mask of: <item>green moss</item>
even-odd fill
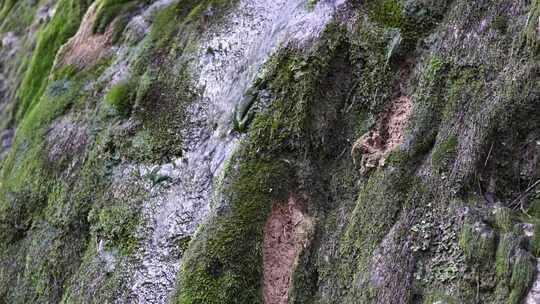
[[[189,53],[196,50],[198,45],[200,26],[207,26],[209,22],[219,22],[219,17],[235,5],[236,1],[229,2],[213,0],[201,1],[186,0],[172,3],[156,13],[146,46],[146,52],[136,61],[134,76],[139,79],[136,89],[135,100],[132,114],[142,122],[142,129],[138,131],[137,140],[129,147],[125,147],[129,153],[128,157],[140,160],[154,162],[162,162],[181,155],[184,148],[182,134],[187,122],[186,109],[199,93],[192,81],[189,63],[178,60],[180,54]],[[217,12],[211,20],[204,16],[205,10],[210,7]]]
[[[458,143],[458,140],[456,136],[451,136],[443,141],[437,146],[432,154],[432,158],[433,166],[440,169],[449,164],[449,162],[453,160],[456,155]]]
[[[518,239],[513,233],[506,233],[501,235],[496,254],[496,259],[495,270],[497,277],[499,281],[506,282],[502,285],[507,285],[511,275],[512,257],[519,244]]]
[[[424,299],[423,304],[456,304],[461,303],[459,300],[442,292],[433,292],[428,294],[428,296]]]
[[[90,70],[79,74],[67,69],[51,76],[47,87],[33,108],[26,113],[19,124],[12,148],[2,168],[2,184],[0,188],[0,232],[2,252],[20,250],[20,256],[28,261],[18,261],[9,267],[19,273],[17,286],[26,290],[13,289],[6,292],[10,299],[21,298],[20,302],[58,302],[62,294],[66,279],[76,271],[80,260],[79,254],[84,250],[87,235],[86,216],[92,202],[98,200],[102,184],[93,183],[89,185],[80,170],[81,162],[71,162],[85,158],[74,153],[64,153],[59,160],[49,160],[48,152],[47,134],[52,122],[71,108],[76,101],[85,100],[85,93],[82,88],[89,78],[94,78]],[[95,174],[101,170],[90,161],[87,170]],[[0,272],[0,281],[4,281],[11,274],[7,272]],[[67,166],[74,163],[69,169],[71,180],[63,175]],[[16,267],[23,267],[24,271],[18,271]],[[0,287],[0,294],[4,295],[3,287]],[[106,180],[100,175],[101,181]]]
[[[61,299],[58,303],[66,304],[75,303],[112,303],[118,299],[118,290],[123,289],[123,279],[121,274],[118,270],[112,273],[105,273],[103,264],[99,259],[95,259],[99,244],[96,239],[90,238],[87,242],[80,266],[77,273],[70,279],[69,284],[64,293]],[[88,287],[96,277],[100,279],[100,284],[96,284],[94,288],[90,289]]]
[[[443,121],[449,121],[455,113],[459,113],[460,108],[465,102],[470,107],[477,107],[483,101],[482,98],[485,94],[485,67],[481,66],[477,67],[462,67],[454,68],[450,73],[448,83],[447,102],[442,113],[443,115]]]
[[[147,0],[101,0],[98,11],[96,16],[96,20],[93,27],[94,33],[104,33],[106,29],[110,24],[115,18],[124,19],[128,17],[130,13],[131,13],[141,5],[151,3]],[[122,27],[117,31],[122,31],[126,23],[120,20],[118,21],[123,25],[119,26]]]
[[[113,108],[115,112],[122,116],[127,116],[130,114],[135,98],[135,92],[136,84],[134,80],[129,80],[118,83],[112,87],[106,95],[105,100],[108,105]]]
[[[109,207],[101,208],[98,213],[92,228],[95,234],[100,238],[111,242],[106,245],[114,248],[118,248],[123,254],[127,254],[132,251],[132,250],[137,243],[137,240],[134,234],[135,230],[139,223],[139,216],[133,209],[127,206],[119,205],[114,205]],[[94,219],[94,216],[92,212],[89,216],[91,223]]]
[[[358,82],[354,91],[354,97],[358,102],[362,102],[369,111],[374,114],[381,112],[387,104],[391,98],[391,83],[395,75],[390,66],[386,64],[387,41],[384,29],[383,29],[375,23],[366,18],[363,23],[359,25],[356,34],[359,39],[354,41],[354,51],[364,55],[354,58],[361,63],[362,69],[360,72],[363,76]],[[373,118],[373,125],[375,119]],[[368,128],[372,127],[371,124]]]
[[[536,223],[534,225],[533,235],[531,239],[530,240],[530,250],[532,254],[536,257],[540,257],[540,224]]]
[[[523,33],[524,38],[523,38],[527,54],[529,52],[537,58],[540,54],[540,43],[538,37],[538,19],[540,16],[540,0],[535,0],[530,3],[526,27],[525,31]]]
[[[192,238],[189,236],[188,236],[181,238],[179,241],[179,245],[182,251],[183,252],[184,252],[189,248],[189,244],[190,244]]]
[[[319,1],[320,0],[308,0],[308,8],[312,9],[316,8],[315,7]]]
[[[21,32],[29,26],[34,20],[35,13],[39,5],[39,4],[32,1],[26,1],[6,0],[4,3],[0,2],[0,33],[4,33],[12,31],[16,33]]]
[[[442,120],[441,115],[446,94],[445,87],[448,76],[447,70],[450,63],[438,56],[430,56],[424,63],[418,78],[418,85],[412,96],[414,103],[413,108],[406,127],[406,132],[411,139],[410,146],[408,153],[410,158],[421,157],[430,152],[435,144],[440,124]]]
[[[532,257],[527,253],[523,251],[518,251],[515,257],[514,263],[513,263],[511,280],[510,281],[511,291],[508,303],[513,304],[520,304],[533,279],[535,274],[535,266]]]
[[[159,50],[165,49],[172,38],[184,33],[185,37],[181,37],[176,41],[177,47],[186,47],[186,43],[191,35],[197,34],[200,30],[200,28],[206,25],[210,22],[219,22],[221,18],[232,8],[236,5],[237,0],[230,1],[222,0],[205,0],[201,1],[195,0],[183,0],[172,4],[157,13],[154,20],[150,34],[150,38]],[[205,13],[209,7],[214,13],[210,16],[205,16]]]
[[[415,47],[417,41],[432,29],[442,17],[442,15],[447,5],[446,1],[440,1],[440,3],[427,3],[419,1],[407,1],[407,2],[396,0],[372,0],[367,2],[368,12],[369,16],[378,23],[387,28],[392,28],[399,29],[401,39],[403,43],[403,51],[409,51]]]
[[[193,85],[187,67],[183,67],[175,76],[171,75],[172,71],[165,72],[162,68],[161,72],[152,68],[146,70],[141,79],[136,90],[135,103],[132,114],[142,122],[142,131],[145,136],[140,138],[144,140],[148,145],[146,150],[150,150],[154,161],[162,160],[181,155],[183,147],[182,131],[185,125],[186,121],[185,111],[197,95]],[[142,154],[149,154],[142,150]]]
[[[179,4],[172,4],[163,9],[158,12],[154,18],[153,24],[150,33],[150,39],[154,41],[155,47],[160,48],[158,49],[164,48],[166,44],[179,29],[178,23],[182,21],[188,13],[179,14]]]
[[[11,182],[2,185],[19,189],[21,186],[26,185],[28,180],[32,180],[35,178],[28,178],[27,174],[37,174],[36,170],[46,172],[47,165],[42,153],[47,150],[43,148],[44,138],[50,124],[54,119],[65,112],[72,103],[79,96],[80,83],[63,79],[52,82],[44,95],[40,99],[35,108],[26,115],[19,125],[18,132],[13,145],[12,151],[8,156],[4,164],[2,173],[4,177],[10,177],[5,179]],[[39,177],[43,175],[40,174],[34,177]]]
[[[327,85],[325,81],[329,74],[333,76],[333,64],[341,62],[342,53],[339,46],[344,44],[343,38],[338,31],[330,33],[331,38],[323,41],[314,54],[306,56],[293,49],[285,50],[272,59],[268,67],[266,86],[277,98],[264,112],[256,113],[247,133],[247,138],[242,150],[235,155],[224,178],[226,206],[218,207],[220,214],[203,227],[197,233],[184,257],[184,265],[180,278],[180,293],[177,297],[178,303],[262,303],[262,254],[263,228],[273,203],[286,200],[290,192],[294,192],[297,178],[294,165],[296,156],[303,155],[310,145],[315,145],[314,136],[306,136],[314,126],[309,123],[316,105],[320,107],[323,102],[335,106],[333,99],[317,98],[316,84]],[[324,147],[316,157],[324,156],[328,147]]]
[[[468,223],[465,223],[460,234],[459,244],[467,261],[474,266],[479,267],[488,267],[492,264],[495,251],[496,240],[494,232],[483,226],[479,223],[472,224]]]
[[[1,6],[0,7],[0,20],[5,20],[6,17],[13,7],[17,2],[17,0],[7,0],[0,2]]]
[[[364,284],[355,290],[354,298],[363,303],[371,303],[381,290],[369,283],[369,279],[372,263],[372,257],[375,251],[397,221],[400,211],[412,203],[412,198],[423,192],[421,183],[412,178],[403,171],[387,169],[373,174],[362,188],[347,226],[342,238],[339,250],[344,269],[334,270],[342,276],[345,282],[352,280],[355,275],[360,277],[354,279],[366,280]],[[405,236],[409,230],[406,231],[398,231],[396,235]]]
[[[504,16],[496,16],[492,21],[492,27],[501,34],[505,35],[508,27],[508,22],[506,17]]]
[[[315,262],[316,256],[309,248],[303,248],[295,263],[291,279],[291,287],[289,291],[289,303],[295,303],[299,304],[304,303],[312,303],[315,299],[317,291],[319,277],[319,270]]]
[[[49,73],[52,67],[58,50],[77,30],[88,5],[87,1],[69,0],[60,0],[57,4],[58,9],[50,22],[39,33],[37,40],[37,44],[18,92],[20,100],[17,112],[17,120],[20,120],[34,107],[47,86]]]
[[[387,27],[400,28],[403,19],[401,3],[397,0],[380,0],[378,1],[372,1],[372,6],[370,12],[371,16],[373,19]]]
[[[536,219],[540,219],[540,193],[537,193],[537,194],[532,197],[531,197],[529,205],[527,209],[527,214]]]
[[[400,149],[400,148],[393,149],[395,150],[390,151],[385,160],[385,164],[391,166],[397,166],[406,162],[409,160],[408,154]]]
[[[434,83],[442,70],[445,66],[446,63],[442,57],[436,56],[432,56],[424,69],[425,69],[424,76],[423,74],[424,80],[428,83]]]
[[[241,164],[231,190],[231,210],[214,220],[217,222],[203,228],[192,242],[185,259],[181,280],[182,284],[181,293],[177,303],[262,303],[261,295],[262,271],[262,252],[263,226],[274,200],[283,200],[283,189],[287,186],[279,183],[286,179],[287,171],[285,163],[260,161],[253,159],[245,159]]]
[[[510,232],[513,228],[513,212],[511,209],[504,207],[499,207],[495,209],[495,221],[496,227],[502,231],[503,232]]]

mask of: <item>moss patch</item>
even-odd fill
[[[318,51],[307,56],[294,49],[284,50],[269,62],[269,73],[263,85],[274,94],[275,99],[267,110],[256,114],[248,130],[244,148],[235,157],[224,177],[225,192],[228,199],[227,206],[219,207],[218,215],[197,233],[186,254],[180,280],[180,293],[177,298],[178,303],[262,303],[262,253],[263,227],[273,202],[285,201],[291,191],[296,191],[298,177],[296,171],[297,157],[320,145],[319,138],[325,135],[311,119],[317,115],[316,108],[335,106],[333,99],[319,95],[318,86],[328,86],[328,76],[335,76],[335,70],[342,67],[343,46],[347,44],[338,27],[330,27],[326,33],[328,38],[316,47]],[[325,158],[333,147],[322,147],[314,158]]]
[[[433,166],[436,168],[442,168],[449,165],[456,155],[457,151],[458,140],[456,136],[451,136],[439,144],[435,149],[432,155]]]
[[[20,121],[27,112],[33,108],[43,93],[48,82],[48,76],[53,64],[58,50],[77,30],[88,5],[87,1],[65,0],[61,0],[56,4],[59,8],[50,22],[39,33],[36,48],[33,53],[30,63],[20,87],[18,91],[19,98],[21,99],[17,113],[17,119]]]
[[[117,113],[122,116],[128,116],[131,111],[135,97],[135,81],[129,80],[117,84],[112,87],[106,95],[105,98],[106,103]]]
[[[483,226],[479,223],[471,224],[468,223],[464,224],[460,235],[459,244],[462,249],[467,260],[478,267],[488,267],[493,263],[496,247],[496,240],[494,232]]]
[[[528,290],[536,271],[532,258],[529,254],[523,251],[519,251],[517,254],[512,267],[512,275],[510,280],[511,292],[509,298],[509,303],[514,304],[521,303],[526,291]]]
[[[130,13],[131,13],[135,10],[142,5],[150,3],[150,1],[146,0],[101,0],[94,25],[94,33],[104,33],[106,29],[109,25],[114,19],[118,18],[119,27],[121,27],[116,31],[121,31],[126,24]]]

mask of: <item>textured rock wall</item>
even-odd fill
[[[539,303],[537,274],[540,249],[540,1],[390,0],[345,1],[181,0],[0,0],[0,303]]]

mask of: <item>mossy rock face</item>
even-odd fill
[[[205,135],[191,133],[193,121],[209,126],[210,133],[219,131],[214,116],[200,118],[194,106],[206,106],[198,81],[201,71],[195,62],[202,51],[209,64],[229,50],[224,40],[222,50],[201,48],[199,44],[232,26],[244,26],[234,7],[248,2],[213,0],[148,1],[144,0],[48,1],[0,0],[0,247],[0,303],[113,303],[117,302],[198,303],[264,303],[266,275],[264,243],[267,221],[274,204],[299,196],[314,226],[307,241],[299,245],[287,279],[287,300],[292,303],[496,303],[522,303],[537,277],[537,259],[540,255],[540,188],[533,186],[540,177],[539,27],[540,1],[392,0],[349,1],[331,12],[334,16],[313,39],[276,46],[256,77],[238,85],[245,94],[230,109],[230,132],[215,140],[230,144],[219,160],[209,166],[215,178],[208,215],[190,234],[170,237],[176,253],[162,258],[170,274],[163,286],[167,299],[132,293],[138,266],[157,258],[144,255],[146,247],[163,245],[145,228],[155,214],[147,214],[156,207],[158,220],[178,216],[178,226],[192,219],[163,207],[165,198],[183,207],[185,199],[173,189],[193,186],[182,170],[191,161],[211,162],[210,154],[192,156],[187,149],[190,138]],[[110,55],[87,67],[63,66],[57,51],[73,37],[90,5],[96,5],[96,21],[90,29],[89,42],[112,28],[114,32]],[[354,165],[351,146],[363,135],[377,130],[384,145],[393,147],[384,161],[363,176]],[[296,9],[316,18],[327,3],[323,1],[298,1]],[[296,21],[284,11],[275,21],[275,29]],[[395,110],[400,100],[408,100],[411,108]],[[265,18],[266,10],[254,11],[252,18]],[[249,28],[241,34],[258,33],[259,28]],[[244,69],[256,68],[238,58]]]
[[[303,160],[297,159],[297,151],[307,151],[320,144],[321,140],[330,134],[320,127],[324,125],[338,125],[338,120],[333,115],[317,116],[316,111],[327,109],[339,114],[339,102],[346,90],[334,90],[327,92],[312,90],[314,82],[324,87],[331,84],[332,77],[338,77],[347,84],[349,79],[347,56],[340,52],[349,44],[340,27],[327,29],[328,39],[315,46],[321,51],[306,54],[296,49],[285,50],[272,59],[269,69],[269,75],[265,85],[274,95],[274,100],[266,111],[256,113],[248,130],[245,145],[234,157],[225,178],[227,187],[224,191],[228,202],[226,207],[220,208],[216,217],[203,227],[192,241],[187,253],[179,282],[184,288],[180,289],[177,301],[181,303],[263,303],[262,294],[263,290],[262,247],[264,226],[273,203],[287,201],[290,195],[300,191],[299,184],[317,176],[305,171],[299,165]],[[331,147],[321,147],[320,154],[311,155],[311,162],[317,162],[336,156],[339,150]],[[302,68],[307,76],[298,82],[291,82],[297,68]],[[313,124],[310,117],[318,117],[324,124]],[[314,134],[312,138],[303,137],[308,133]],[[329,99],[321,99],[326,93]],[[328,100],[324,104],[319,100]],[[275,155],[281,156],[275,160]]]
[[[496,262],[495,269],[497,276],[501,279],[505,281],[510,278],[511,270],[512,258],[515,252],[518,248],[519,242],[518,236],[513,233],[507,233],[502,235],[501,236],[497,249],[496,256]]]
[[[94,33],[104,33],[107,27],[116,19],[118,24],[115,30],[119,34],[123,29],[129,19],[130,14],[138,8],[150,3],[150,1],[146,0],[103,0],[98,4],[99,8],[97,12],[96,20],[94,24],[93,29]]]
[[[447,139],[439,145],[437,149],[434,151],[432,156],[433,164],[437,169],[444,166],[451,162],[455,156],[456,151],[458,143],[456,136],[452,136]]]
[[[482,267],[490,267],[492,264],[496,247],[496,235],[488,226],[479,222],[476,222],[472,224],[465,224],[462,229],[459,242],[467,260],[473,264]]]
[[[52,19],[44,28],[37,39],[36,49],[34,50],[27,70],[18,91],[18,96],[21,100],[18,107],[17,114],[18,121],[35,106],[40,96],[47,85],[47,80],[58,50],[71,36],[75,34],[85,12],[89,4],[87,1],[81,1],[61,0],[57,5],[64,8],[57,11]]]
[[[536,271],[536,266],[533,262],[532,256],[528,253],[523,251],[518,251],[515,256],[513,263],[512,271],[512,275],[510,280],[511,292],[509,298],[509,303],[520,303],[531,284],[533,278]]]
[[[495,221],[496,226],[499,230],[503,232],[507,232],[511,231],[514,227],[513,220],[513,211],[509,208],[503,207],[499,207],[501,208],[495,208],[494,212],[495,214]]]
[[[113,86],[109,91],[105,97],[106,103],[117,113],[122,116],[126,116],[130,114],[132,108],[135,95],[135,87],[133,81],[124,81],[126,82],[119,83]]]

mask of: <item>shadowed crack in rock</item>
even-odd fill
[[[287,202],[277,202],[273,204],[271,213],[267,220],[264,230],[263,251],[264,283],[263,291],[264,301],[267,304],[284,304],[288,303],[288,293],[290,289],[292,281],[292,276],[296,260],[303,249],[309,244],[313,226],[312,219],[305,214],[303,202],[292,195]]]

